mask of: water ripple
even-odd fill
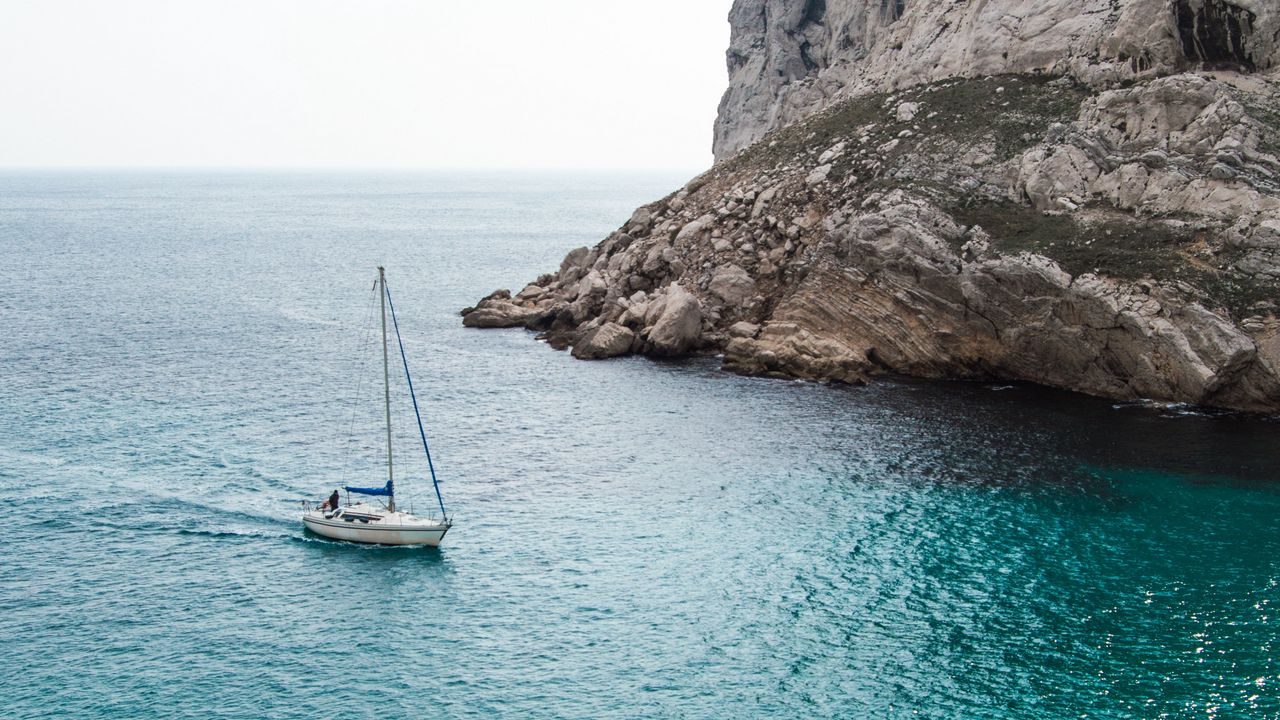
[[[577,362],[520,332],[462,330],[455,312],[501,283],[514,288],[557,263],[567,247],[593,242],[675,182],[672,178],[383,175],[0,175],[0,244],[22,261],[0,266],[0,498],[24,515],[6,531],[6,579],[0,586],[0,651],[21,680],[5,683],[8,717],[692,717],[1280,717],[1275,608],[1280,602],[1280,459],[1274,421],[1174,407],[1111,403],[1023,386],[886,380],[860,389],[741,378],[721,372],[715,360]],[[455,529],[440,549],[363,547],[306,534],[297,518],[298,501],[382,472],[379,408],[352,409],[361,325],[372,265],[388,265]],[[428,508],[434,501],[404,407],[395,408],[405,502]]]

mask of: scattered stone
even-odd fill
[[[920,109],[920,103],[916,102],[903,102],[898,105],[896,112],[896,118],[898,122],[911,122],[916,116]]]
[[[819,165],[824,165],[828,163],[842,155],[846,147],[846,143],[842,141],[837,143],[822,153],[818,159]]]
[[[806,178],[806,184],[812,186],[824,182],[827,178],[832,168],[832,164],[825,164],[819,166],[811,171]]]

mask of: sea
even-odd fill
[[[1280,718],[1280,421],[1272,418],[1095,398],[1014,383],[877,380],[865,388],[740,377],[721,371],[718,359],[577,361],[521,330],[465,330],[458,312],[498,287],[517,290],[688,179],[680,173],[94,171],[0,172],[0,500],[5,508],[0,613],[0,715],[19,718]],[[455,522],[440,548],[371,547],[331,541],[303,531],[300,506],[345,485],[380,486],[387,479],[379,311],[372,289],[379,265],[386,273],[446,512]],[[400,507],[439,516],[392,329],[390,360],[394,469]]]

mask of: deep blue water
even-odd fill
[[[463,330],[456,312],[498,286],[518,289],[578,245],[592,243],[685,178],[491,174],[0,174],[0,499],[8,509],[0,590],[0,668],[6,717],[145,718],[643,717],[1280,718],[1280,421],[1110,402],[1023,386],[886,380],[861,389],[742,378],[720,372],[714,360],[577,362],[518,331]],[[386,265],[454,527],[440,550],[355,547],[303,534],[296,508],[341,483],[381,484],[375,382],[367,326],[371,283],[378,263]],[[397,461],[423,512],[432,498],[401,401],[397,405]]]

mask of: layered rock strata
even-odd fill
[[[669,356],[696,352],[722,354],[727,368],[750,374],[855,382],[882,371],[927,377],[1016,379],[1123,399],[1147,398],[1268,412],[1280,410],[1280,132],[1280,95],[1272,75],[1242,67],[1139,77],[1110,87],[1072,72],[958,77],[836,99],[728,158],[675,193],[643,208],[596,246],[571,251],[560,266],[515,294],[499,290],[463,313],[472,327],[528,327],[584,359],[635,353]],[[1255,70],[1272,63],[1269,47],[1252,35],[1227,32],[1226,46],[1246,50]],[[1108,2],[1105,15],[1118,23],[1097,41],[1114,42],[1119,21],[1144,3]],[[1162,3],[1174,33],[1183,7],[1213,7],[1214,0]],[[1272,10],[1234,3],[1255,30]],[[867,2],[828,3],[826,14],[866,8]],[[1192,24],[1192,42],[1209,31]],[[949,3],[974,9],[999,3]]]

